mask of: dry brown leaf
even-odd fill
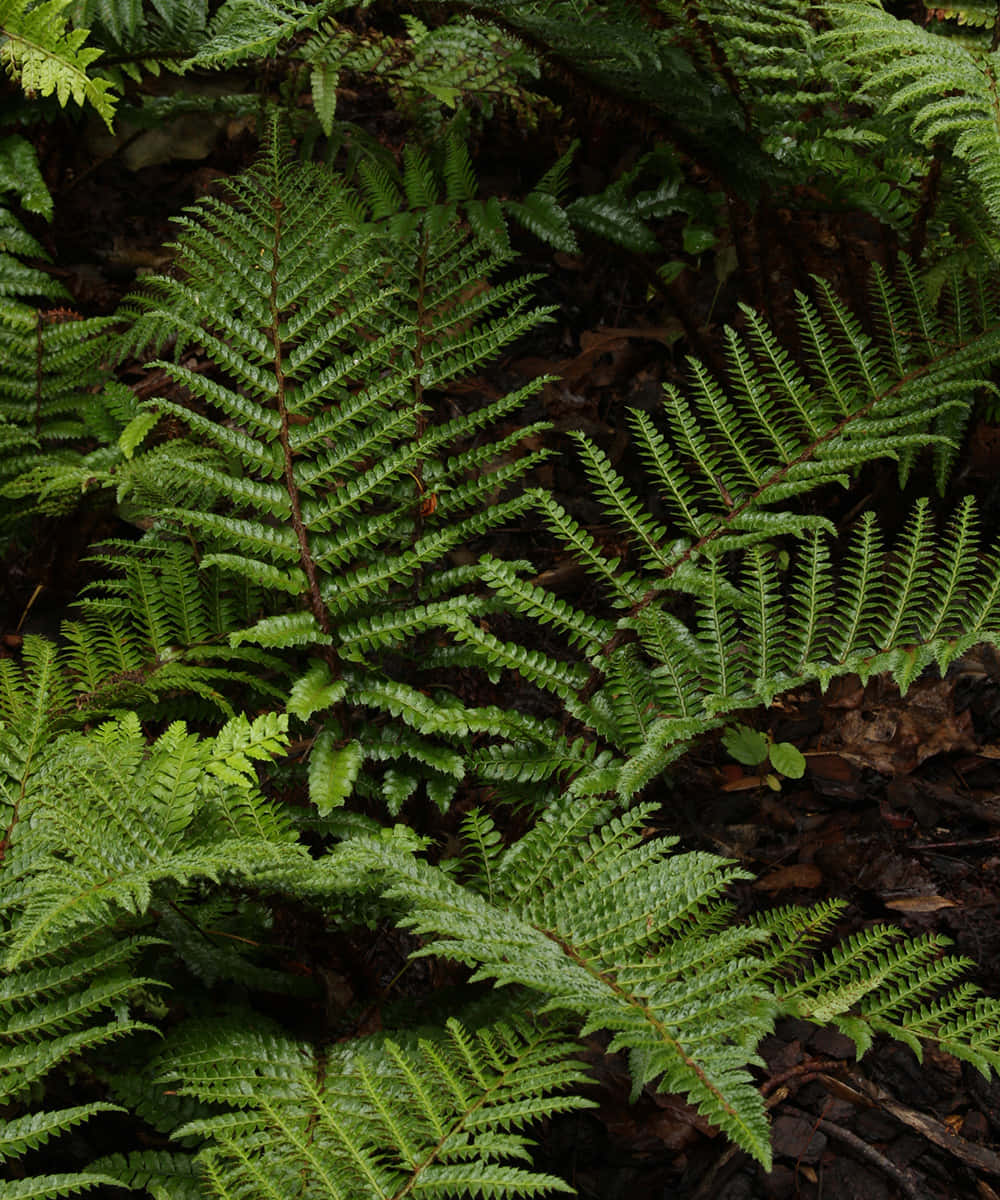
[[[933,912],[943,908],[956,907],[955,902],[938,895],[923,895],[883,901],[887,907],[900,912],[915,913]]]
[[[954,683],[950,680],[917,680],[903,698],[890,682],[880,677],[869,682],[862,696],[851,695],[853,706],[831,715],[831,730],[840,740],[839,752],[844,758],[890,776],[907,774],[925,760],[937,754],[959,751],[976,752],[979,748],[974,734],[970,709],[956,714],[953,697]]]
[[[813,864],[800,863],[779,868],[756,881],[752,886],[758,890],[774,892],[791,888],[813,888],[820,885],[823,877],[820,869]]]

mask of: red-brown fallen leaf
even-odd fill
[[[722,790],[727,793],[744,791],[757,789],[764,786],[764,780],[758,775],[745,775],[741,773],[732,778],[729,778],[723,785]]]
[[[943,908],[956,907],[955,902],[938,895],[924,895],[920,896],[906,897],[884,901],[886,907],[897,911],[909,913],[918,913],[933,912]]]
[[[813,752],[807,754],[807,769],[812,778],[840,783],[853,783],[858,777],[858,767],[838,753],[819,753]]]
[[[820,869],[813,864],[799,863],[779,868],[756,881],[752,886],[758,890],[774,892],[791,888],[814,888],[820,885],[823,877]]]

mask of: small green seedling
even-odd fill
[[[764,776],[764,780],[771,789],[777,791],[781,788],[780,776],[796,780],[803,776],[806,764],[805,758],[795,746],[788,742],[775,743],[770,733],[766,734],[745,725],[736,725],[725,730],[722,737],[722,743],[730,755],[737,761],[749,766],[759,766],[769,760],[772,770]]]

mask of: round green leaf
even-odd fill
[[[802,777],[805,771],[806,761],[801,752],[793,744],[786,742],[772,744],[770,748],[770,761],[774,769],[784,776],[791,779],[798,779]]]

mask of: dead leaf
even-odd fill
[[[933,912],[943,908],[956,907],[955,902],[938,895],[923,895],[883,901],[887,907],[900,912],[915,913]]]
[[[839,753],[849,760],[891,776],[907,774],[928,758],[938,754],[958,751],[977,752],[970,710],[954,711],[954,680],[917,680],[903,698],[892,683],[881,677],[869,681],[861,696],[845,691],[854,703],[844,712],[830,712],[830,731],[840,739]]]
[[[752,886],[758,890],[774,892],[791,888],[814,888],[820,885],[823,877],[820,869],[813,864],[800,863],[779,868],[756,881]]]
[[[738,792],[759,789],[763,784],[762,778],[758,775],[749,775],[739,774],[737,777],[728,779],[722,786],[723,792]]]

